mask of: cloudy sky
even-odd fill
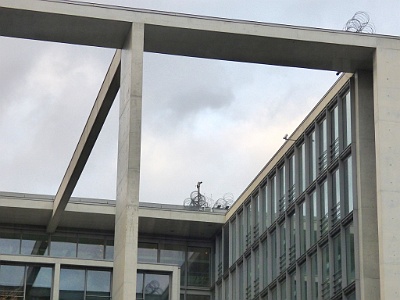
[[[143,121],[141,189],[140,193],[141,201],[180,204],[194,190],[197,181],[203,181],[202,192],[215,200],[230,192],[237,197],[284,142],[282,138],[286,133],[291,133],[337,78],[334,72],[328,72],[246,64],[152,54],[144,54]],[[0,191],[51,194],[56,193],[97,94],[113,54],[113,50],[4,38],[0,38]],[[277,1],[257,0],[253,1],[221,0],[92,0],[91,2],[202,15],[341,30],[348,19],[358,10],[367,11],[379,34],[400,35],[400,23],[398,16],[400,1],[327,1],[315,0]],[[114,105],[73,196],[115,199],[118,122],[118,100]]]

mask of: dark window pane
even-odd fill
[[[20,244],[20,233],[18,232],[2,232],[4,233],[0,233],[0,254],[19,254]]]
[[[23,233],[22,235],[21,248],[21,254],[26,255],[48,255],[48,235],[44,234],[30,233]]]
[[[36,299],[45,300],[51,300],[52,276],[53,269],[49,267],[32,266],[27,268],[26,283],[26,298],[24,299],[31,300],[38,300]]]
[[[157,262],[157,260],[158,244],[154,243],[138,243],[138,262],[145,263],[153,263]]]
[[[143,292],[144,274],[142,273],[137,273],[136,293],[136,300],[143,300],[144,298]]]
[[[188,285],[195,286],[204,286],[206,287],[210,285],[210,248],[194,247],[188,247]]]
[[[78,243],[78,258],[90,259],[94,259],[99,260],[104,259],[104,239],[82,238],[80,236]]]
[[[84,299],[85,275],[85,270],[67,269],[61,269],[60,276],[60,289],[59,300],[77,300]]]
[[[169,287],[170,277],[169,275],[153,274],[145,274],[144,287],[145,299],[148,300],[169,300]]]
[[[185,269],[184,265],[185,261],[185,252],[186,248],[184,245],[172,244],[165,244],[160,250],[160,262],[162,263],[178,265],[181,269],[181,285],[185,285],[186,284],[185,279]]]
[[[1,265],[0,268],[0,299],[16,299],[23,298],[24,292],[24,280],[25,266]]]
[[[52,236],[51,238],[51,242],[50,255],[56,257],[76,257],[76,253],[77,241],[76,237],[60,236]]]
[[[210,296],[202,295],[187,295],[186,298],[186,300],[210,300]]]

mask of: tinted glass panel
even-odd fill
[[[20,246],[20,233],[18,232],[14,233],[10,232],[8,233],[6,232],[2,232],[4,233],[0,233],[0,253],[3,254],[19,254]]]
[[[16,299],[23,298],[24,294],[24,282],[25,266],[0,265],[0,295],[1,299]]]
[[[95,259],[99,260],[104,259],[104,239],[83,238],[79,238],[78,247],[78,256],[79,258],[90,259]]]
[[[145,274],[144,284],[144,288],[145,300],[169,300],[169,283],[170,277],[169,275],[153,274]]]
[[[139,244],[138,242],[138,262],[149,263],[153,263],[157,262],[158,258],[157,259],[158,248],[158,244],[154,243],[144,243],[140,242]]]
[[[206,287],[210,285],[210,248],[192,247],[188,247],[188,285],[195,286],[202,286]]]
[[[185,285],[186,284],[185,279],[185,268],[184,268],[186,248],[185,246],[176,244],[166,244],[161,247],[160,248],[160,262],[163,263],[169,264],[173,264],[177,265],[181,267],[181,285]]]
[[[23,233],[22,235],[21,248],[21,254],[26,255],[48,255],[48,236],[44,234],[37,234],[33,233],[31,234],[27,233]]]
[[[109,271],[88,270],[87,273],[87,297],[90,296],[95,296],[99,298],[104,298],[108,299],[111,295],[110,290],[111,292],[111,272]]]
[[[51,300],[51,293],[52,281],[53,273],[52,268],[48,267],[32,266],[27,267],[26,280],[26,298],[24,299],[31,300]]]
[[[51,243],[50,254],[51,256],[60,257],[76,257],[77,243],[77,238],[75,237],[59,236],[52,236],[51,239]]]
[[[85,277],[85,270],[67,269],[61,269],[60,274],[60,287],[59,300],[77,300],[84,299]]]

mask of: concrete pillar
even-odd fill
[[[117,178],[117,190],[115,234],[115,243],[113,281],[113,300],[119,300],[136,299],[135,295],[136,291],[137,253],[138,231],[139,190],[140,170],[141,134],[142,93],[143,61],[144,33],[144,25],[134,23],[123,48],[121,59],[121,76],[120,99],[118,155]]]
[[[377,208],[379,243],[379,255],[380,287],[381,299],[400,299],[400,218],[400,101],[400,50],[378,47],[375,52],[374,63],[374,112],[376,151],[376,172],[377,194]]]
[[[355,154],[352,159],[356,161],[357,173],[356,186],[357,202],[354,211],[354,222],[358,224],[359,229],[355,236],[357,240],[355,252],[359,254],[359,260],[356,267],[359,271],[360,277],[355,280],[359,282],[357,292],[359,299],[368,300],[380,299],[379,288],[379,261],[377,212],[376,189],[376,172],[375,149],[374,116],[373,77],[372,72],[366,72],[360,71],[355,74],[354,83],[354,89],[355,99],[354,112],[355,140],[352,145],[355,145]]]

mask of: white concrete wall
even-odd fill
[[[376,153],[377,208],[379,241],[379,257],[380,285],[381,299],[400,299],[400,194],[400,78],[400,50],[394,48],[378,47],[375,54],[374,61],[374,110]],[[376,259],[374,256],[369,259]]]

